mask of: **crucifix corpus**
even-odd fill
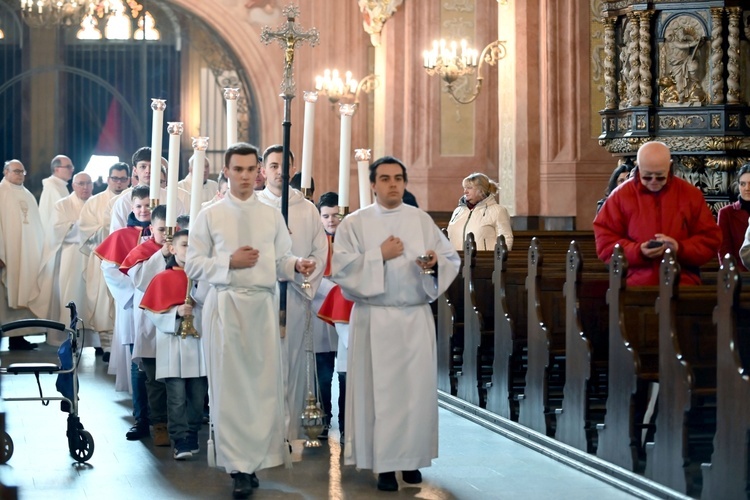
[[[315,28],[305,31],[294,21],[299,14],[299,8],[295,5],[289,4],[282,11],[286,18],[286,22],[279,26],[275,31],[266,26],[261,31],[261,42],[267,45],[273,41],[277,41],[284,51],[284,68],[280,96],[284,101],[284,115],[282,125],[283,130],[282,181],[281,212],[288,226],[288,211],[290,152],[290,136],[291,124],[290,117],[291,103],[296,91],[293,72],[294,55],[296,46],[307,42],[312,47],[317,46],[319,39],[319,32]],[[280,282],[280,323],[282,335],[285,336],[286,320],[286,298],[287,282]]]

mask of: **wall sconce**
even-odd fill
[[[361,92],[368,93],[379,87],[379,80],[377,75],[371,74],[358,81],[352,78],[352,72],[346,71],[344,80],[342,80],[337,69],[332,70],[326,69],[322,76],[316,76],[316,90],[322,95],[326,96],[332,105],[340,101],[347,104],[354,104],[356,113],[359,102]]]
[[[459,45],[454,41],[448,43],[442,39],[438,41],[434,41],[432,50],[424,50],[424,61],[423,65],[429,75],[439,75],[447,85],[447,91],[456,102],[466,104],[473,102],[481,90],[483,79],[481,72],[482,66],[485,62],[493,66],[507,55],[505,41],[496,40],[485,47],[479,56],[477,50],[469,47],[464,39]],[[476,70],[476,82],[474,90],[468,100],[456,95],[456,88],[454,84],[457,79],[465,75],[473,74]]]

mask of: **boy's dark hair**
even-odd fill
[[[283,145],[278,144],[267,147],[263,153],[263,162],[265,163],[269,155],[273,153],[283,153]],[[294,163],[294,154],[290,149],[289,153],[290,157],[290,163]]]
[[[319,211],[324,207],[333,207],[338,206],[338,194],[335,192],[326,192],[320,196],[317,207]]]
[[[151,161],[151,147],[142,147],[135,151],[135,152],[132,156],[131,160],[133,168],[135,168],[136,164],[141,161]]]
[[[150,192],[149,186],[137,186],[132,189],[131,195],[131,200],[149,198]]]
[[[396,164],[401,166],[404,179],[404,183],[408,182],[407,174],[405,165],[402,161],[394,157],[390,156],[385,156],[378,159],[369,166],[369,178],[370,182],[374,184],[376,179],[376,171],[379,166],[383,164]]]
[[[166,204],[161,204],[163,205],[159,205],[152,210],[151,216],[151,220],[158,219],[165,221],[166,221]]]
[[[126,176],[129,177],[131,176],[130,166],[127,164],[123,162],[118,162],[114,164],[109,168],[109,176],[112,176],[113,172],[116,171],[125,170],[126,172]]]
[[[224,166],[228,167],[232,156],[237,155],[243,156],[248,155],[255,155],[257,160],[259,160],[259,151],[257,147],[251,144],[244,142],[240,142],[235,144],[234,144],[227,148],[224,155]]]
[[[186,238],[189,234],[189,230],[187,229],[179,229],[181,230],[175,232],[173,235],[173,242],[177,239],[184,236]]]
[[[181,215],[176,218],[176,222],[177,226],[186,231],[189,229],[190,217],[189,215]]]

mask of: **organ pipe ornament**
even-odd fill
[[[727,85],[728,89],[727,96],[727,104],[738,104],[741,102],[740,81],[739,73],[740,69],[739,56],[740,52],[739,45],[739,36],[740,32],[739,25],[741,10],[739,7],[731,7],[726,9],[728,14],[728,53],[727,72],[728,70]]]
[[[651,43],[650,24],[653,11],[642,11],[639,17],[639,33],[638,37],[639,57],[639,88],[640,96],[639,101],[640,105],[648,105],[652,104],[651,96],[653,89],[651,67],[652,62],[651,55]]]
[[[605,103],[605,109],[616,109],[617,105],[617,85],[615,73],[615,60],[616,56],[615,47],[615,18],[606,18],[603,20],[604,28],[604,81]]]
[[[723,44],[722,32],[723,8],[711,8],[711,15],[712,22],[711,39],[710,64],[711,69],[710,78],[711,86],[710,91],[712,104],[722,104],[724,101],[724,87],[723,72],[724,68],[722,42]]]

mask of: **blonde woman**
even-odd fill
[[[464,195],[459,201],[459,205],[453,212],[448,228],[449,238],[455,249],[459,250],[463,249],[465,237],[469,233],[473,233],[478,250],[494,250],[498,235],[504,235],[508,250],[512,249],[513,239],[510,217],[507,209],[497,203],[498,185],[486,175],[481,173],[472,173],[464,179],[462,183]]]

